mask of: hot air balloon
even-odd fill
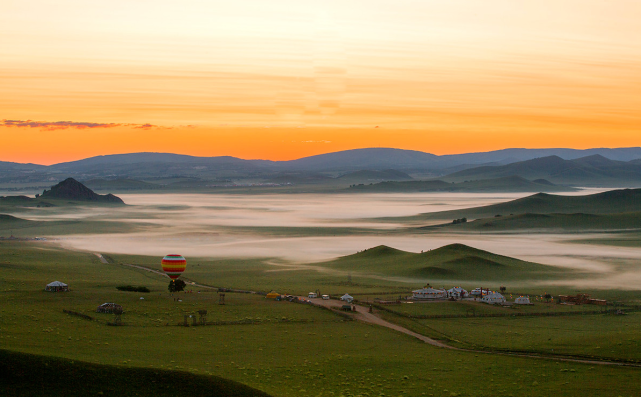
[[[172,282],[178,278],[186,268],[186,259],[180,255],[171,254],[166,256],[162,259],[162,268],[165,273],[172,279]]]

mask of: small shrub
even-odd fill
[[[140,292],[145,293],[149,293],[150,291],[147,287],[143,286],[136,286],[126,285],[124,286],[117,286],[116,288],[121,291]]]

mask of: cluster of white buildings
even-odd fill
[[[450,298],[461,299],[465,298],[479,300],[482,302],[490,304],[502,304],[506,302],[506,298],[500,293],[483,288],[477,288],[469,292],[460,287],[454,287],[448,290],[442,289],[437,289],[427,286],[421,289],[412,291],[412,299],[418,300],[441,299],[446,299]],[[515,304],[531,304],[528,296],[521,296],[515,299]]]
[[[437,289],[427,286],[421,289],[413,291],[413,299],[442,299],[451,298],[460,299],[469,297],[470,293],[464,289],[460,287],[454,287],[448,290],[442,289]]]

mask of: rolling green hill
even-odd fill
[[[147,396],[153,397],[166,396],[228,396],[233,397],[268,396],[268,394],[233,381],[214,376],[197,375],[185,372],[154,369],[109,366],[58,358],[34,355],[4,350],[0,350],[0,372],[4,374],[0,387],[0,395],[5,397],[16,396],[83,396],[96,395],[115,396]]]
[[[506,281],[557,278],[572,274],[572,272],[554,267],[525,261],[484,251],[461,244],[452,244],[436,249],[421,253],[412,253],[385,246],[379,246],[323,264],[324,266],[346,270],[380,274],[385,276],[417,278],[431,280],[482,281]]]
[[[14,227],[18,228],[27,227],[31,225],[37,224],[40,222],[35,222],[23,219],[10,215],[4,214],[0,214],[0,230]]]
[[[568,232],[611,231],[632,231],[641,230],[641,212],[628,212],[630,213],[599,214],[574,213],[570,214],[540,214],[530,213],[478,219],[471,222],[455,224],[451,223],[435,226],[429,226],[421,229],[428,230],[442,229],[449,231],[483,231],[490,232],[503,231],[501,232],[528,230],[544,230],[548,232]]]
[[[490,179],[467,181],[458,183],[448,182],[441,180],[407,181],[397,182],[389,181],[367,185],[358,185],[350,187],[351,191],[376,192],[552,192],[575,191],[576,189],[563,186],[558,186],[546,180],[540,179],[533,182],[519,176],[512,175],[512,176]]]
[[[623,189],[582,196],[565,196],[540,193],[507,202],[487,206],[456,210],[420,214],[415,216],[400,218],[387,218],[397,220],[451,220],[465,217],[469,220],[481,218],[491,218],[497,215],[523,214],[528,213],[544,214],[559,213],[609,214],[641,211],[641,189]]]

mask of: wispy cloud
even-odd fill
[[[173,127],[167,127],[159,126],[147,123],[143,124],[121,123],[104,123],[84,122],[62,121],[51,122],[45,121],[21,120],[12,120],[4,119],[0,121],[0,127],[37,128],[50,131],[54,130],[73,129],[90,129],[101,128],[126,127],[132,127],[138,129],[169,129]]]

